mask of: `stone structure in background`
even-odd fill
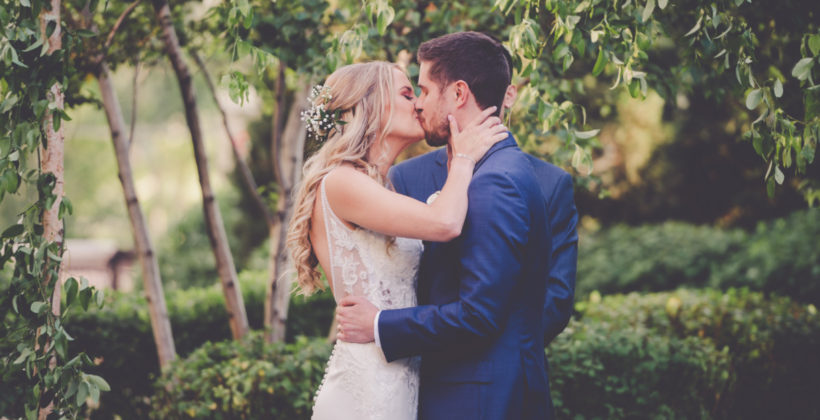
[[[99,288],[112,289],[120,291],[132,291],[134,287],[134,278],[133,267],[136,256],[132,250],[120,250],[113,241],[84,239],[67,239],[66,244],[66,250],[63,256],[65,265],[61,275],[63,281],[69,277],[79,278],[84,277],[89,280],[89,284]]]

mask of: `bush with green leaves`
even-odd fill
[[[737,288],[726,291],[683,289],[666,293],[616,295],[579,303],[580,313],[547,349],[551,367],[550,378],[557,411],[562,417],[590,418],[817,418],[820,412],[820,316],[813,304],[801,304],[784,297],[767,297],[762,293]]]
[[[100,363],[90,371],[108,379],[114,392],[103,393],[99,408],[92,413],[94,418],[112,418],[115,414],[125,419],[147,418],[151,409],[146,400],[153,393],[152,383],[159,375],[159,364],[151,328],[147,304],[144,298],[135,294],[110,292],[104,308],[70,317],[67,322],[75,333],[69,349],[71,354],[83,350]],[[184,357],[206,343],[227,340],[231,338],[222,289],[217,285],[205,288],[179,289],[166,292],[167,306],[177,351],[180,357]],[[326,336],[332,319],[334,304],[328,292],[308,298],[294,296],[291,303],[286,341],[293,341],[297,335]],[[266,272],[244,271],[238,276],[251,328],[255,330],[262,330],[265,293],[267,278]]]
[[[214,419],[260,419],[265,418],[288,419],[309,418],[314,394],[322,378],[331,347],[325,338],[309,339],[301,335],[294,343],[265,343],[261,334],[253,333],[242,341],[226,341],[218,343],[207,343],[183,359],[174,362],[156,383],[156,392],[152,398],[152,418],[165,419],[207,418]]]
[[[577,294],[581,299],[594,289],[605,294],[639,291],[662,291],[685,285],[695,287],[706,286],[716,265],[720,264],[729,255],[740,250],[745,236],[742,231],[724,231],[708,227],[702,227],[676,222],[668,222],[663,224],[636,227],[616,226],[595,234],[582,237],[580,242],[577,279]]]
[[[736,229],[730,230],[672,222],[637,227],[617,226],[583,237],[580,242],[576,291],[579,299],[583,301],[594,289],[604,294],[672,290],[678,287],[711,287],[725,290],[730,287],[748,287],[753,290],[787,295],[799,301],[820,304],[820,250],[817,246],[817,239],[820,235],[820,211],[812,209],[793,213],[789,217],[759,224],[756,231],[751,233]]]
[[[732,255],[717,265],[710,283],[720,287],[743,287],[790,296],[796,299],[820,305],[820,228],[820,211],[812,209],[801,212],[797,212],[786,218],[759,224],[754,232],[748,236],[741,251]]]

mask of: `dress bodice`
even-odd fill
[[[317,392],[313,414],[313,420],[378,420],[382,419],[415,420],[417,409],[420,359],[416,357],[401,359],[388,364],[380,347],[373,343],[360,344],[337,341],[331,354],[325,375]],[[416,305],[415,285],[423,246],[420,240],[398,237],[391,241],[389,237],[363,228],[350,228],[335,214],[328,203],[324,178],[319,189],[329,253],[329,267],[325,267],[333,286],[334,297],[337,302],[346,295],[363,296],[380,309],[404,308]]]
[[[330,276],[333,283],[334,298],[338,302],[342,297],[350,295],[365,297],[380,309],[389,309],[402,308],[416,305],[415,284],[423,246],[420,240],[398,237],[391,243],[388,236],[365,229],[348,227],[335,214],[328,203],[324,178],[321,182],[320,193],[329,253]]]

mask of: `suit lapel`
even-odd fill
[[[446,147],[442,147],[436,151],[435,162],[432,169],[431,174],[434,188],[433,191],[440,191],[446,181],[447,175],[447,156]]]

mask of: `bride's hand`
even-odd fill
[[[496,143],[508,137],[507,128],[501,122],[500,118],[490,115],[497,109],[494,105],[484,110],[475,118],[460,129],[457,122],[454,117],[448,115],[449,125],[450,123],[451,138],[450,142],[453,152],[453,156],[464,155],[472,159],[474,163],[481,159],[488,150]]]

